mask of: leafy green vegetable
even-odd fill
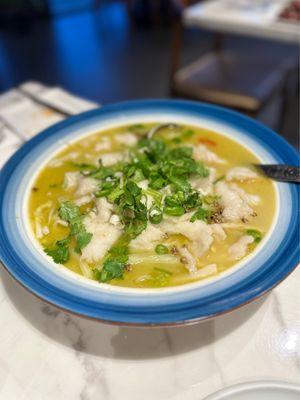
[[[254,242],[257,243],[259,243],[262,239],[262,234],[259,230],[253,229],[248,229],[247,231],[246,229],[246,234],[252,236],[254,238]]]
[[[92,236],[93,236],[92,233],[87,232],[83,226],[81,226],[78,232],[75,236],[76,240],[76,244],[75,251],[78,253],[80,253],[82,248],[83,248],[88,245],[91,240]]]
[[[162,244],[158,244],[155,248],[155,252],[160,255],[167,254],[169,252],[168,247]]]
[[[119,189],[118,196],[113,196],[115,197],[108,196],[108,200],[115,204],[120,218],[124,226],[124,231],[132,238],[134,238],[140,234],[146,228],[147,224],[147,208],[145,204],[141,201],[142,197],[142,191],[135,182],[131,180],[127,180],[122,189]]]
[[[158,205],[161,204],[162,199],[162,195],[159,191],[149,188],[147,188],[144,192],[145,194],[150,196],[153,197],[153,198]]]
[[[59,210],[59,215],[61,219],[69,223],[70,229],[70,235],[74,237],[76,241],[75,251],[80,253],[82,249],[89,243],[92,237],[92,234],[86,231],[86,229],[82,221],[83,220],[83,216],[80,211],[79,207],[70,201],[66,201],[61,203]]]
[[[95,269],[94,272],[94,278],[101,282],[107,282],[113,279],[122,279],[123,277],[124,270],[128,262],[128,245],[131,238],[125,233],[117,242],[108,252],[104,260],[103,266],[101,270]]]
[[[108,178],[113,176],[115,172],[112,168],[101,166],[99,168],[93,171],[89,174],[90,177],[100,180]]]
[[[166,206],[164,209],[164,213],[169,215],[172,216],[180,216],[184,215],[185,211],[184,207],[180,206]]]
[[[73,220],[74,220],[81,215],[79,207],[70,201],[64,201],[66,202],[62,202],[60,206],[59,213],[60,218],[69,223]]]
[[[69,260],[69,252],[70,236],[66,238],[56,242],[55,246],[52,248],[46,248],[43,250],[47,253],[46,254],[53,258],[54,262],[57,263],[63,264]]]
[[[187,191],[191,190],[191,187],[187,179],[193,175],[204,177],[208,176],[209,172],[207,168],[200,162],[195,161],[192,157],[193,150],[192,147],[181,147],[169,148],[163,140],[147,139],[143,139],[139,141],[138,146],[143,149],[143,153],[135,153],[133,159],[133,164],[135,164],[142,170],[143,174],[149,181],[149,187],[156,190],[159,190],[172,183],[177,189]]]
[[[164,212],[169,215],[175,216],[179,216],[202,205],[202,200],[198,192],[194,191],[189,191],[185,192],[185,191],[180,190],[169,196],[166,196],[164,201],[165,205]]]
[[[154,224],[158,224],[162,221],[163,217],[163,213],[160,207],[159,206],[154,204],[155,205],[152,205],[149,211],[149,218],[150,222]]]
[[[205,209],[200,207],[192,216],[190,220],[190,222],[195,222],[197,220],[207,221],[207,220],[209,216],[209,211]]]
[[[119,279],[123,277],[123,272],[124,266],[122,262],[112,260],[108,260],[104,262],[104,264],[102,270],[100,271],[96,269],[94,271],[94,275],[95,279],[101,282],[107,282],[113,279]]]

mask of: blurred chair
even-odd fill
[[[291,61],[274,62],[263,54],[239,54],[222,48],[223,35],[219,33],[215,34],[212,51],[204,55],[188,66],[180,68],[180,62],[182,47],[183,32],[182,15],[185,7],[196,2],[189,0],[173,0],[174,10],[173,36],[171,50],[171,73],[170,90],[172,96],[181,97],[212,103],[232,108],[245,113],[255,118],[267,104],[278,95],[287,96],[286,83],[289,71],[293,66]],[[285,106],[286,102],[283,97],[277,129],[281,129],[284,122]]]

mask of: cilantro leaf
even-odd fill
[[[83,248],[88,245],[91,240],[92,236],[93,236],[92,233],[87,232],[83,225],[75,236],[76,242],[75,252],[80,253],[82,249]]]
[[[207,220],[209,216],[209,211],[200,207],[192,216],[190,220],[190,222],[195,222],[197,220],[207,221]]]
[[[98,269],[94,270],[94,275],[95,279],[101,282],[107,282],[113,279],[119,279],[123,277],[123,274],[124,264],[118,261],[111,260],[107,260],[106,262],[105,260],[103,267],[101,271],[97,270]]]
[[[56,263],[62,264],[68,261],[69,259],[69,251],[70,237],[68,237],[64,239],[56,242],[55,246],[52,248],[45,248],[44,250],[48,256],[52,257],[53,261]]]
[[[62,202],[59,211],[59,216],[65,221],[69,223],[70,227],[70,234],[75,237],[76,242],[75,251],[80,253],[82,249],[89,243],[92,237],[92,234],[87,232],[85,227],[83,223],[83,216],[80,211],[79,207],[70,201]]]
[[[64,201],[66,202],[62,202],[60,206],[59,213],[60,218],[69,223],[74,219],[80,216],[80,208],[76,205],[70,201]]]

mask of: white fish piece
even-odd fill
[[[110,217],[109,221],[110,223],[111,224],[115,226],[120,227],[121,227],[121,221],[118,215],[114,214]]]
[[[83,248],[81,258],[85,261],[89,263],[100,261],[120,236],[122,232],[121,228],[109,222],[112,215],[112,210],[113,206],[104,198],[97,199],[96,209],[84,218],[83,222],[87,231],[88,232],[93,234],[92,238],[88,245]]]
[[[96,179],[89,177],[85,177],[81,175],[78,181],[77,187],[75,193],[74,192],[75,197],[80,197],[84,196],[89,195],[96,191],[98,187],[99,181],[96,180]]]
[[[223,228],[220,224],[211,224],[210,226],[212,230],[212,233],[215,238],[219,240],[225,240],[227,236],[226,233]]]
[[[74,171],[70,172],[67,172],[65,173],[63,186],[66,190],[73,189],[78,186],[80,178],[82,176],[79,171]]]
[[[198,270],[192,275],[196,278],[202,278],[207,277],[211,275],[215,274],[218,272],[217,268],[217,264],[210,264],[203,267]]]
[[[225,164],[228,162],[223,159],[222,159],[215,153],[208,149],[205,145],[201,144],[198,145],[194,146],[193,147],[193,156],[195,160],[197,160],[202,161],[206,163]]]
[[[192,188],[200,192],[204,195],[207,195],[212,194],[214,187],[213,182],[215,181],[216,177],[216,172],[215,168],[209,168],[209,176],[205,178],[195,177],[197,178],[192,178],[190,181]]]
[[[137,184],[139,187],[140,188],[143,190],[146,190],[148,187],[149,182],[146,178],[145,180],[143,180],[137,183]]]
[[[80,197],[74,200],[74,202],[77,206],[81,206],[87,204],[92,201],[93,197],[92,195],[87,195]]]
[[[229,186],[237,193],[238,193],[241,198],[249,204],[252,205],[258,205],[260,202],[260,198],[258,195],[250,194],[246,192],[241,188],[234,183],[233,183]]]
[[[182,234],[190,240],[189,248],[195,257],[199,257],[206,252],[209,248],[213,241],[212,230],[209,225],[202,221],[198,220],[194,222],[184,221],[180,222],[178,217],[173,217],[172,219],[170,218],[162,222],[162,225],[165,232],[169,234]]]
[[[108,222],[110,219],[113,213],[113,208],[114,208],[113,204],[109,203],[105,197],[101,197],[96,200],[95,209],[95,211],[92,211],[97,215],[98,221],[99,223],[104,222]]]
[[[229,170],[226,175],[226,180],[229,181],[237,180],[238,181],[243,181],[257,179],[258,175],[257,173],[249,168],[245,167],[234,167]]]
[[[130,244],[131,250],[153,250],[156,244],[160,242],[166,235],[181,234],[188,238],[191,242],[189,245],[189,249],[195,257],[199,257],[208,250],[213,241],[212,232],[210,226],[201,221],[190,222],[187,218],[190,218],[191,213],[188,214],[181,217],[170,217],[166,219],[159,224],[158,225],[148,224],[147,228],[135,239]]]
[[[62,166],[64,162],[69,161],[73,161],[78,157],[79,153],[77,152],[72,152],[62,157],[52,159],[48,164],[49,167],[56,168]]]
[[[108,153],[102,154],[100,158],[102,162],[103,166],[111,166],[115,164],[120,161],[124,160],[125,157],[123,152],[115,152],[111,153]]]
[[[183,246],[178,249],[178,250],[181,257],[181,260],[186,268],[187,268],[190,274],[195,274],[197,271],[197,262],[195,258],[191,253],[186,246]]]
[[[220,196],[219,202],[223,209],[222,214],[226,222],[234,222],[247,219],[256,215],[252,208],[251,208],[243,195],[242,197],[240,192],[236,190],[237,189],[220,180],[215,186],[215,191],[218,196]]]
[[[167,215],[164,215],[164,220],[163,222],[175,224],[180,224],[183,222],[189,222],[194,213],[195,212],[189,212],[182,215],[183,216],[175,217]]]
[[[147,228],[138,236],[130,242],[130,249],[134,251],[144,250],[147,251],[153,250],[153,247],[164,237],[165,233],[162,226],[160,224],[156,225],[154,225],[150,223],[148,223]]]
[[[128,146],[135,146],[138,140],[135,134],[134,134],[130,132],[126,132],[124,133],[116,134],[114,137],[117,142],[117,143]]]
[[[236,259],[240,259],[245,256],[246,253],[248,248],[248,245],[254,242],[254,238],[252,236],[248,235],[244,235],[235,243],[233,245],[229,247],[228,252],[231,258]]]
[[[105,136],[104,136],[100,138],[99,143],[98,141],[95,145],[95,149],[97,152],[104,151],[110,151],[112,146],[111,142],[109,138]]]

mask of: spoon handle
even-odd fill
[[[278,181],[287,182],[300,183],[300,168],[295,166],[271,164],[256,164],[256,168],[257,167],[264,172],[264,174],[268,176],[268,177]]]

